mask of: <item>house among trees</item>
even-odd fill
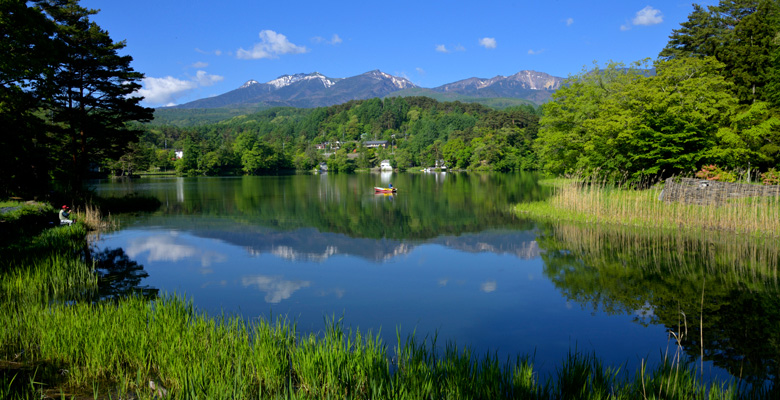
[[[382,141],[365,141],[364,143],[364,147],[369,148],[379,148],[377,147],[387,148],[388,144],[388,141],[384,140],[380,140]]]

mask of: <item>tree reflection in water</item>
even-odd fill
[[[143,266],[132,260],[127,256],[122,248],[116,248],[114,249],[105,249],[99,252],[92,253],[93,258],[98,276],[98,291],[97,295],[100,300],[111,300],[130,295],[141,296],[149,299],[153,299],[157,297],[159,289],[153,288],[147,285],[141,285],[142,280],[148,277],[148,273],[144,270]]]
[[[703,343],[704,360],[712,362],[752,387],[769,385],[779,389],[778,366],[780,359],[780,292],[779,288],[780,254],[777,243],[749,237],[720,233],[697,236],[657,232],[641,232],[615,228],[551,224],[540,229],[539,244],[545,264],[545,274],[567,298],[582,305],[614,314],[636,315],[637,322],[662,324],[672,331],[678,332],[681,322],[687,322],[688,332],[681,345],[694,361],[701,356]]]

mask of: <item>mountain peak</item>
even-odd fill
[[[254,80],[249,80],[241,86],[239,87],[242,88],[246,88],[253,85],[259,84],[260,83]]]
[[[287,86],[300,81],[307,80],[320,80],[325,87],[329,87],[333,85],[336,81],[331,80],[320,73],[315,71],[315,72],[307,74],[305,73],[300,73],[292,75],[283,75],[266,83],[278,89]]]
[[[361,75],[380,80],[389,80],[393,86],[399,89],[403,89],[417,87],[417,86],[407,79],[403,77],[399,77],[388,74],[377,69],[375,70],[369,71]]]
[[[559,88],[564,78],[554,77],[548,74],[535,71],[524,70],[507,77],[498,75],[490,79],[475,78],[471,78],[440,86],[433,89],[434,91],[445,92],[467,93],[473,95],[477,95],[481,92],[484,92],[486,96],[517,97],[521,90],[531,90],[535,91],[544,90],[555,90]]]

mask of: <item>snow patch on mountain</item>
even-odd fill
[[[335,81],[328,78],[317,72],[309,74],[305,74],[301,73],[293,75],[283,75],[276,79],[274,79],[266,83],[273,86],[277,89],[288,86],[293,83],[305,80],[319,80],[327,89],[335,84]]]
[[[374,70],[364,74],[375,79],[380,80],[389,80],[393,86],[399,89],[411,88],[412,87],[418,87],[406,78],[397,77],[383,72],[379,70]]]
[[[258,84],[260,83],[254,80],[249,80],[241,86],[239,87],[242,88],[246,88],[256,84]]]

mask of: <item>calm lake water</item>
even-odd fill
[[[320,332],[329,318],[343,319],[344,326],[380,332],[387,346],[395,346],[397,332],[438,338],[438,346],[450,341],[480,352],[494,351],[501,357],[528,354],[542,373],[553,373],[570,350],[596,354],[606,363],[634,373],[643,359],[656,364],[666,352],[670,358],[678,348],[669,331],[683,337],[681,350],[696,358],[704,342],[705,376],[729,377],[727,371],[753,381],[776,380],[780,355],[780,313],[777,244],[717,235],[696,238],[550,224],[538,224],[507,212],[512,204],[543,199],[550,194],[532,174],[385,174],[337,174],[218,178],[157,178],[97,182],[92,186],[99,196],[149,195],[161,199],[162,207],[152,214],[120,215],[121,229],[98,238],[92,246],[121,278],[112,290],[120,292],[134,285],[152,293],[185,293],[199,309],[212,314],[238,314],[248,319],[284,315],[296,322],[300,332]],[[395,196],[374,194],[373,187],[392,183],[399,190]]]

